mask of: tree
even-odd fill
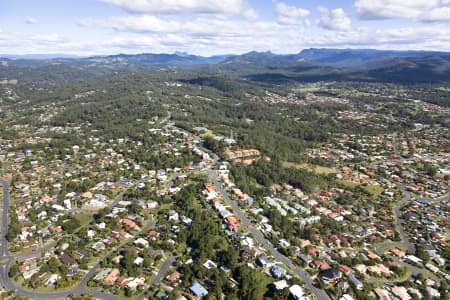
[[[62,224],[62,227],[66,232],[71,233],[72,233],[81,226],[80,221],[79,223],[78,219],[72,217],[72,218]]]
[[[17,262],[15,262],[11,264],[8,275],[9,275],[9,277],[13,278],[17,275],[19,274],[19,266]]]
[[[263,274],[252,269],[245,265],[239,267],[236,272],[236,277],[239,283],[240,283],[240,287],[238,292],[239,298],[244,299],[263,299],[266,291],[266,287],[264,283],[265,282]]]
[[[425,262],[429,261],[430,258],[428,253],[426,252],[424,247],[422,246],[418,246],[416,249],[416,251],[417,257],[421,259]]]

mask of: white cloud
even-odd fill
[[[57,34],[47,34],[43,35],[41,34],[37,34],[39,35],[34,35],[30,37],[31,40],[39,42],[50,43],[57,43],[66,42],[67,40],[66,38],[61,36]]]
[[[311,36],[309,40],[310,44],[317,47],[362,48],[393,49],[391,50],[421,50],[448,51],[450,48],[450,27],[439,24],[440,25],[434,25],[418,27],[405,27],[389,29],[380,29],[376,30],[367,28],[360,28],[356,30],[341,32],[329,32],[324,34]]]
[[[429,22],[446,21],[450,20],[449,11],[450,13],[450,7],[444,5],[450,4],[450,0],[407,0],[409,1],[401,0],[357,0],[355,3],[355,7],[358,14],[361,19],[366,20],[389,19],[393,19],[397,18],[402,19],[409,19]]]
[[[351,30],[351,21],[342,8],[338,8],[331,10],[327,8],[323,7],[319,7],[319,11],[321,15],[317,23],[321,27],[329,30],[346,31]]]
[[[174,16],[159,17],[151,15],[141,15],[137,16],[127,16],[113,17],[101,20],[90,19],[81,21],[80,24],[84,26],[95,26],[114,30],[117,34],[129,36],[128,39],[133,39],[133,43],[143,37],[152,38],[161,49],[167,49],[185,51],[203,54],[241,53],[254,50],[263,51],[271,50],[284,52],[291,51],[297,52],[300,48],[300,41],[303,27],[298,25],[282,24],[275,21],[256,21],[243,18],[210,17],[202,16],[191,19]],[[147,48],[147,52],[155,51]]]
[[[25,20],[25,23],[28,24],[32,25],[33,24],[37,24],[38,22],[39,21],[35,18],[31,17],[27,17]]]
[[[275,6],[276,8],[277,13],[281,16],[291,18],[300,18],[308,16],[310,14],[309,10],[298,7],[292,6],[286,4],[281,2],[277,2]]]
[[[182,51],[200,55],[242,53],[254,50],[259,51],[270,50],[277,53],[296,53],[302,49],[312,47],[363,48],[395,49],[400,50],[413,49],[450,51],[450,27],[440,23],[431,23],[445,18],[446,11],[431,9],[427,11],[429,21],[414,27],[398,26],[391,29],[378,29],[370,22],[367,28],[353,28],[351,21],[344,10],[340,8],[331,10],[321,7],[318,22],[308,26],[307,13],[300,8],[283,4],[277,7],[278,1],[273,1],[277,14],[272,20],[256,19],[249,19],[257,14],[247,6],[247,17],[244,10],[238,15],[216,14],[207,15],[203,14],[130,14],[102,19],[86,19],[79,23],[87,28],[80,28],[78,32],[67,37],[63,33],[36,34],[7,31],[0,31],[0,53],[62,53],[84,55],[126,53],[172,53],[176,51]],[[281,22],[281,16],[290,21]],[[425,17],[422,13],[421,18],[425,21]],[[324,31],[319,28],[329,29]]]
[[[302,24],[306,21],[305,17],[307,17],[310,13],[310,11],[299,7],[291,6],[281,2],[275,2],[275,8],[278,15],[278,17],[277,21],[282,24]]]
[[[421,17],[422,21],[427,22],[441,22],[450,21],[450,7],[440,7],[438,8],[432,9],[432,10],[428,12],[423,14]]]
[[[248,13],[249,7],[243,0],[210,0],[206,1],[202,0],[101,0],[101,1],[115,5],[124,9],[129,12],[138,13],[185,13],[195,13],[218,14],[236,15]]]
[[[90,19],[81,21],[79,25],[86,26],[96,26],[113,29],[120,32],[169,34],[170,33],[182,35],[191,35],[196,37],[207,36],[231,36],[262,35],[279,30],[281,26],[273,22],[251,21],[243,19],[239,20],[224,18],[214,18],[200,17],[193,19],[189,19],[185,20],[176,18],[162,18],[150,15],[141,15],[137,16],[113,17],[101,20]]]
[[[259,16],[256,10],[252,8],[247,8],[249,9],[243,10],[245,11],[241,14],[245,17],[249,19],[256,20]]]
[[[250,27],[239,35],[220,34],[216,35],[186,34],[173,32],[167,33],[152,32],[138,33],[119,32],[108,34],[102,40],[76,38],[70,39],[55,34],[41,35],[27,35],[11,32],[7,35],[0,34],[0,53],[14,53],[18,54],[35,53],[62,53],[84,55],[100,55],[122,53],[172,53],[176,51],[183,51],[200,55],[243,53],[253,50],[264,51],[270,50],[277,53],[295,53],[305,48],[313,47],[368,48],[403,50],[419,49],[448,51],[450,47],[450,27],[442,24],[430,24],[415,28],[411,27],[394,28],[387,30],[383,29],[375,30],[368,28],[362,28],[346,31],[326,31],[319,34],[312,32],[299,31],[297,27],[283,26],[275,22],[263,22],[254,27]],[[240,26],[251,26],[252,22],[240,23]]]

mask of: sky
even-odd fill
[[[67,54],[84,56],[126,53],[173,53],[177,51],[206,56],[226,54],[238,54],[253,51],[270,51],[276,53],[296,53],[307,48],[367,48],[401,50],[421,50],[450,51],[450,0],[315,0],[311,1],[295,0],[75,0],[0,0],[0,54]]]

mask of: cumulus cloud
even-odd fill
[[[450,21],[450,7],[441,7],[433,9],[430,11],[425,13],[421,16],[421,20],[425,22],[441,22]]]
[[[165,14],[178,13],[193,13],[216,14],[238,15],[239,14],[254,14],[254,13],[243,0],[210,0],[206,1],[202,0],[101,0],[101,1],[115,5],[124,9],[129,12],[136,13],[161,13]]]
[[[281,26],[273,22],[252,21],[223,18],[213,18],[201,17],[186,20],[174,18],[170,19],[157,17],[152,15],[113,17],[101,20],[89,19],[81,21],[79,25],[86,26],[96,26],[113,29],[120,32],[169,34],[169,33],[186,35],[190,35],[198,37],[205,36],[236,36],[264,34],[279,30]]]
[[[342,8],[338,8],[331,10],[327,8],[323,7],[319,7],[319,11],[321,15],[317,23],[319,26],[328,30],[347,31],[351,29],[351,21]]]
[[[39,21],[35,18],[32,17],[28,17],[25,19],[25,23],[30,25],[35,24],[39,23],[37,22]]]
[[[278,18],[279,22],[284,23],[292,24],[293,23],[298,23],[302,21],[301,19],[308,16],[310,13],[310,11],[299,7],[291,6],[281,2],[276,2],[275,5],[276,11],[278,15]]]
[[[397,18],[402,19],[409,19],[430,22],[450,21],[450,17],[449,13],[450,9],[447,5],[450,4],[450,0],[412,0],[408,1],[400,0],[357,0],[355,3],[355,7],[358,14],[361,19],[366,20],[389,19],[393,19]]]
[[[369,28],[361,28],[345,31],[326,31],[320,34],[299,30],[294,26],[283,26],[275,22],[255,22],[260,23],[251,28],[252,22],[248,21],[237,26],[250,26],[242,34],[236,35],[227,34],[227,30],[216,35],[174,32],[156,32],[132,33],[119,31],[110,33],[100,40],[88,39],[69,39],[56,34],[42,35],[28,35],[11,32],[7,35],[0,34],[0,53],[16,53],[20,54],[33,53],[62,53],[84,55],[151,52],[156,53],[172,53],[176,51],[182,51],[200,55],[243,53],[253,50],[264,51],[270,50],[277,53],[295,53],[307,47],[371,48],[402,50],[420,49],[448,51],[450,47],[450,27],[443,24],[429,24],[419,27],[406,27],[374,30]]]
[[[143,36],[159,41],[157,44],[162,47],[171,47],[176,50],[205,54],[212,54],[237,53],[255,50],[262,51],[272,50],[285,52],[289,50],[297,52],[300,48],[301,35],[304,27],[298,25],[282,24],[275,21],[256,21],[243,18],[231,18],[199,16],[195,18],[182,18],[173,16],[135,15],[106,18],[101,20],[93,19],[83,20],[79,25],[88,26],[95,26],[108,29],[113,29],[117,34]]]
[[[296,53],[302,49],[311,47],[368,48],[393,49],[402,50],[407,49],[450,50],[450,26],[441,23],[449,13],[445,9],[444,0],[436,2],[437,6],[421,13],[417,18],[427,22],[415,27],[398,26],[391,29],[378,29],[368,22],[368,28],[352,26],[352,22],[342,8],[330,9],[320,7],[318,21],[307,27],[309,11],[295,6],[288,5],[278,0],[272,1],[276,15],[271,19],[256,19],[257,13],[244,3],[245,0],[234,2],[242,5],[239,10],[210,10],[200,9],[200,5],[209,5],[216,1],[201,1],[210,3],[205,4],[198,1],[161,1],[167,4],[180,3],[191,8],[187,14],[181,10],[179,14],[172,8],[171,10],[159,8],[160,13],[143,13],[106,17],[102,19],[83,19],[79,24],[87,28],[79,28],[79,32],[68,37],[62,32],[36,35],[24,32],[0,32],[0,53],[62,53],[83,55],[150,52],[157,53],[170,53],[180,51],[203,55],[242,53],[254,50],[259,51],[270,50],[277,53]],[[93,38],[90,34],[83,35],[84,31],[101,33],[103,38]],[[133,3],[154,3],[156,1],[142,0]],[[121,1],[131,5],[131,1]],[[121,0],[102,0],[112,2]],[[197,3],[194,9],[191,3]],[[382,0],[371,0],[375,2]]]

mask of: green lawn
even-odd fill
[[[346,187],[350,188],[354,188],[360,184],[356,183],[353,183],[355,182],[339,179],[337,180],[336,181]]]
[[[85,226],[90,223],[93,219],[93,216],[89,214],[74,214],[74,216],[73,217],[79,221],[81,225],[81,226]]]
[[[384,188],[378,185],[368,185],[363,187],[363,189],[369,193],[374,199],[378,197],[383,191],[384,193]],[[360,185],[362,184],[352,182],[350,181],[338,179],[337,182],[349,188],[354,188]]]
[[[369,186],[365,186],[364,189],[365,190],[372,195],[372,198],[377,198],[383,191],[384,193],[384,188],[378,185],[367,185]]]

